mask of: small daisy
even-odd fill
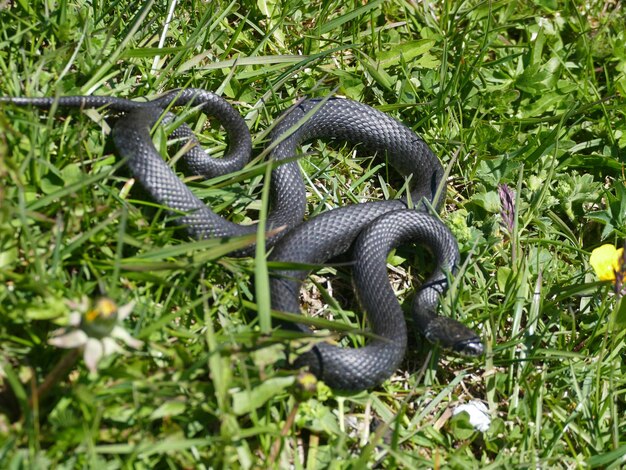
[[[142,346],[143,342],[134,338],[123,328],[117,324],[127,318],[134,306],[134,302],[118,307],[110,298],[100,298],[94,303],[93,307],[89,309],[89,301],[85,296],[79,304],[71,303],[70,306],[75,309],[70,315],[68,327],[55,330],[47,343],[64,349],[84,348],[84,360],[87,367],[91,372],[96,372],[98,363],[102,358],[123,350],[115,340],[119,340],[129,347],[137,349]]]
[[[471,400],[469,403],[463,404],[456,407],[452,412],[453,416],[463,412],[468,413],[470,423],[474,428],[476,430],[485,433],[489,428],[491,423],[491,419],[489,411],[482,401],[478,400]]]

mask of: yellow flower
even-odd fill
[[[613,281],[616,279],[616,272],[620,271],[622,267],[621,265],[623,257],[624,248],[616,249],[613,245],[605,244],[593,250],[589,261],[599,279],[604,281],[608,280]]]

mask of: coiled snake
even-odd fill
[[[282,115],[271,135],[271,160],[285,162],[276,166],[271,175],[270,210],[266,223],[271,260],[309,264],[321,264],[353,247],[354,279],[358,300],[367,314],[372,336],[363,348],[344,348],[328,343],[319,343],[297,359],[296,366],[306,366],[331,387],[344,390],[360,390],[377,386],[394,372],[405,355],[407,344],[407,331],[401,308],[387,278],[386,257],[392,248],[404,243],[414,242],[431,250],[437,266],[416,294],[412,312],[417,327],[428,340],[460,354],[474,356],[482,355],[483,345],[474,332],[455,320],[437,315],[439,298],[447,288],[447,272],[454,272],[460,259],[456,241],[444,224],[424,211],[408,207],[412,204],[423,210],[425,201],[437,208],[443,199],[436,196],[443,174],[439,161],[424,142],[411,130],[385,114],[347,98],[305,99]],[[112,133],[116,148],[136,178],[155,201],[180,215],[176,220],[195,238],[231,237],[255,233],[257,227],[234,224],[217,215],[192,193],[163,160],[152,143],[150,130],[158,121],[169,122],[174,118],[168,110],[174,106],[196,106],[203,112],[218,119],[228,136],[228,151],[222,159],[214,159],[203,152],[188,125],[183,124],[173,132],[174,137],[192,140],[191,148],[183,157],[189,172],[209,178],[239,170],[249,161],[252,147],[248,128],[240,115],[227,101],[212,93],[197,88],[170,91],[151,101],[141,102],[109,97],[79,96],[52,98],[0,98],[0,102],[39,107],[104,108],[119,114]],[[298,165],[293,158],[302,142],[318,138],[346,141],[383,156],[403,176],[410,179],[410,201],[399,199],[349,205],[325,212],[304,222],[306,193]],[[307,273],[300,271],[273,272],[270,283],[272,309],[299,314],[299,289]],[[249,255],[252,251],[248,248],[232,254],[236,256]],[[310,333],[305,325],[291,325],[297,330]]]

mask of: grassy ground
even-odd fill
[[[336,92],[388,112],[418,131],[451,170],[444,220],[455,231],[463,252],[464,268],[444,307],[480,331],[489,352],[481,361],[469,362],[432,351],[414,334],[404,366],[380,388],[355,395],[338,395],[321,386],[307,396],[287,373],[276,366],[287,344],[279,330],[266,336],[255,312],[254,261],[223,258],[220,247],[189,241],[135,188],[117,159],[98,113],[48,114],[4,105],[0,107],[0,467],[193,468],[250,467],[343,468],[503,468],[617,468],[626,457],[625,346],[624,320],[615,314],[610,285],[598,283],[588,264],[590,250],[603,243],[620,243],[626,235],[624,160],[626,145],[626,14],[620,1],[603,2],[351,1],[171,2],[0,0],[0,96],[94,94],[135,97],[190,85],[217,91],[237,105],[253,133],[258,154],[271,121],[299,97]],[[120,305],[136,301],[131,317],[119,324],[145,345],[102,359],[95,374],[76,353],[48,345],[51,333],[69,320],[70,303],[104,293]],[[332,150],[320,143],[303,164],[309,188],[309,213],[394,192],[378,159],[351,157],[350,149]],[[260,176],[230,184],[191,182],[197,193],[235,221],[254,220],[262,185]],[[331,303],[334,317],[361,327],[345,289],[346,273],[340,272],[333,284],[344,310],[309,287],[309,309]],[[452,408],[473,399],[484,400],[492,416],[491,426],[485,434],[473,430],[462,415],[450,418]],[[407,248],[394,256],[399,297],[411,299],[403,274],[418,275],[424,260]],[[497,188],[505,183],[514,191],[514,210],[506,227]],[[219,154],[224,148],[224,137],[196,123],[204,145]]]

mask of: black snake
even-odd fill
[[[317,344],[297,359],[296,366],[306,366],[331,387],[344,390],[362,390],[378,385],[394,372],[404,357],[407,345],[407,332],[402,310],[387,279],[386,258],[390,250],[397,245],[414,242],[429,249],[436,262],[436,268],[416,294],[412,310],[416,326],[428,340],[463,355],[478,356],[483,352],[482,342],[474,332],[455,320],[437,315],[439,298],[447,288],[447,273],[455,271],[459,260],[457,243],[450,231],[438,220],[423,210],[426,204],[438,208],[444,198],[437,193],[443,174],[441,164],[425,143],[411,130],[391,117],[368,106],[343,98],[305,99],[283,114],[271,135],[271,160],[284,163],[276,165],[271,174],[270,209],[266,224],[269,235],[265,242],[272,247],[269,260],[310,264],[321,264],[353,247],[354,279],[358,300],[367,314],[372,337],[363,348],[344,348],[325,342]],[[193,194],[164,161],[152,143],[150,131],[158,121],[169,122],[175,117],[168,110],[174,106],[193,106],[218,120],[228,135],[228,151],[222,159],[215,159],[204,153],[187,124],[180,125],[173,133],[174,137],[192,140],[183,158],[189,173],[212,177],[236,171],[248,162],[252,148],[250,133],[242,117],[227,101],[212,93],[197,88],[171,91],[153,100],[141,102],[109,97],[77,96],[54,98],[0,98],[0,102],[39,107],[104,108],[118,114],[112,134],[117,149],[135,177],[155,201],[178,214],[177,221],[195,238],[232,237],[255,233],[258,228],[229,222],[215,213]],[[295,156],[301,143],[316,138],[345,141],[382,156],[403,176],[410,179],[410,198],[380,201],[349,205],[325,212],[304,222],[306,203],[306,191]],[[300,314],[299,289],[307,273],[302,271],[272,272],[270,281],[271,305],[274,310]],[[232,254],[245,257],[253,252],[250,247]],[[311,333],[308,327],[294,323],[295,330]]]

